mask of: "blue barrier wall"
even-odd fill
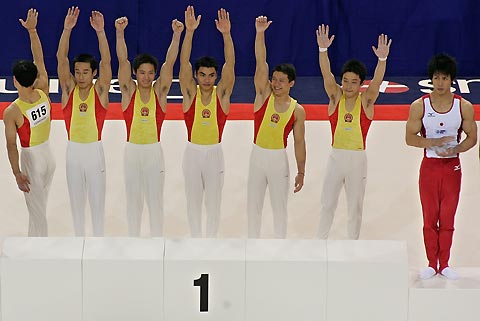
[[[0,75],[9,75],[13,60],[30,57],[28,37],[18,21],[20,17],[24,18],[28,7],[36,7],[40,13],[38,31],[44,46],[47,69],[52,76],[56,75],[56,50],[68,5],[77,4],[81,10],[79,21],[72,34],[70,56],[83,52],[99,55],[95,33],[89,24],[88,17],[91,10],[100,10],[106,18],[106,31],[112,53],[113,72],[116,76],[115,36],[114,19],[125,14],[129,19],[126,35],[130,58],[141,52],[153,53],[162,61],[171,38],[171,20],[177,18],[183,21],[184,10],[188,4],[194,5],[197,14],[202,14],[201,24],[194,37],[192,59],[204,55],[217,56],[221,64],[223,55],[222,39],[214,24],[217,8],[224,7],[229,11],[232,22],[232,34],[236,48],[237,63],[235,72],[240,76],[253,76],[255,66],[253,47],[255,33],[254,20],[257,15],[267,15],[273,22],[266,35],[268,60],[271,66],[285,61],[296,64],[299,76],[319,76],[315,30],[319,23],[328,23],[336,37],[330,51],[333,72],[337,74],[345,60],[354,57],[366,62],[370,76],[376,61],[370,45],[376,45],[378,33],[387,33],[393,40],[386,76],[415,76],[424,75],[426,62],[434,53],[445,51],[456,57],[459,63],[459,74],[463,76],[475,76],[480,74],[480,67],[477,63],[480,55],[480,46],[478,21],[480,17],[480,0],[395,0],[222,0],[78,0],[74,2],[63,0],[22,0],[18,1],[3,1],[1,5],[0,20],[2,24],[3,44],[0,50]],[[178,74],[178,62],[174,70]]]

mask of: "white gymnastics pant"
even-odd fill
[[[91,212],[93,229],[93,236],[103,236],[104,232],[105,200],[106,181],[105,160],[104,156],[103,145],[101,141],[90,143],[79,143],[68,141],[66,155],[66,175],[74,226],[76,236],[85,236],[85,208],[88,195]]]
[[[355,240],[359,238],[362,219],[363,204],[365,192],[367,172],[367,160],[365,151],[355,151],[332,148],[328,161],[323,186],[321,197],[320,216],[318,235],[319,239],[327,239],[333,220],[334,214],[338,204],[339,195],[342,187],[345,188],[348,212],[347,223],[347,238]]]
[[[46,215],[48,196],[56,165],[55,160],[51,151],[48,141],[39,145],[21,149],[21,171],[29,177],[30,185],[30,193],[24,193],[26,203],[29,213],[29,221],[28,236],[48,236],[48,227]]]
[[[183,170],[185,182],[185,190],[187,205],[187,213],[192,237],[202,237],[202,204],[203,194],[205,194],[205,205],[207,214],[206,225],[206,237],[216,237],[219,225],[222,191],[224,180],[224,158],[221,144],[209,145],[200,145],[187,142],[183,162]]]
[[[287,233],[287,206],[288,194],[290,183],[289,166],[286,149],[265,149],[253,144],[250,162],[247,191],[248,232],[248,238],[260,238],[262,212],[267,185],[268,185],[273,215],[274,234],[275,238],[285,238]]]
[[[127,215],[129,236],[136,237],[140,236],[142,215],[144,202],[146,200],[150,216],[150,228],[152,236],[162,236],[163,232],[163,197],[165,173],[164,158],[162,148],[160,143],[146,144],[141,144],[127,143],[125,147],[124,162],[125,185],[126,191]]]

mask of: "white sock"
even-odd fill
[[[427,267],[420,271],[419,275],[420,279],[424,280],[429,279],[436,275],[437,272],[431,267]]]
[[[456,280],[459,279],[459,274],[454,270],[449,267],[445,267],[441,272],[441,274],[447,278],[452,280]]]

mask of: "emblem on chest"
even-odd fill
[[[352,122],[354,117],[353,116],[352,114],[347,112],[344,116],[344,121],[350,123]]]

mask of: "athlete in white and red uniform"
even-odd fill
[[[79,55],[73,61],[74,75],[71,74],[68,57],[69,43],[71,32],[76,24],[80,11],[77,7],[70,7],[64,20],[64,28],[59,43],[57,53],[59,82],[62,90],[62,107],[69,140],[67,146],[66,167],[67,181],[74,224],[75,236],[85,236],[85,207],[88,194],[92,218],[93,236],[103,236],[104,230],[106,174],[104,154],[101,136],[108,103],[108,93],[112,75],[110,63],[110,53],[104,29],[104,19],[102,14],[96,10],[91,13],[90,22],[97,34],[101,58],[99,65],[100,74],[94,85],[93,80],[97,73],[97,62],[93,56],[86,54]]]
[[[367,133],[374,114],[374,104],[379,94],[379,90],[386,70],[386,62],[392,40],[382,33],[378,38],[378,46],[372,48],[378,60],[373,79],[364,93],[360,95],[360,91],[366,76],[366,69],[363,63],[357,60],[347,61],[342,68],[341,77],[341,86],[337,84],[335,78],[332,73],[328,56],[328,49],[333,42],[334,36],[329,37],[329,25],[320,25],[317,31],[317,43],[319,47],[319,63],[324,82],[325,90],[329,98],[328,112],[332,133],[332,147],[325,174],[321,198],[319,231],[317,236],[321,239],[327,239],[332,224],[341,188],[345,187],[348,209],[347,238],[352,239],[358,239],[360,233],[367,172],[367,160],[365,152]]]
[[[254,143],[250,160],[247,193],[248,238],[260,238],[262,216],[262,212],[267,184],[269,189],[274,222],[274,238],[285,238],[287,234],[287,203],[290,185],[290,177],[288,160],[286,150],[288,134],[293,130],[295,155],[297,166],[297,174],[295,178],[294,194],[302,189],[304,182],[306,157],[305,132],[305,110],[290,95],[290,90],[295,82],[296,75],[294,66],[290,64],[279,64],[273,70],[271,82],[269,79],[269,69],[266,59],[265,30],[273,23],[264,16],[258,16],[255,21],[256,33],[255,43],[256,69],[254,79],[256,94],[254,105]]]
[[[19,189],[24,193],[26,203],[29,213],[29,221],[28,236],[48,236],[48,227],[46,214],[48,195],[55,168],[55,162],[49,146],[49,141],[51,118],[51,108],[48,96],[48,77],[44,62],[42,46],[36,29],[38,18],[38,12],[34,9],[28,9],[26,20],[20,19],[22,26],[27,30],[29,34],[34,62],[23,60],[16,63],[13,68],[14,82],[15,87],[18,91],[18,98],[5,109],[3,116],[9,161]],[[21,162],[19,162],[19,155],[17,147],[17,133],[21,146]]]
[[[163,236],[163,204],[165,169],[163,152],[160,142],[160,137],[162,125],[165,118],[167,99],[173,76],[173,67],[178,54],[180,37],[184,27],[182,23],[176,19],[172,21],[173,36],[157,81],[155,77],[159,63],[156,58],[148,54],[140,54],[133,60],[133,72],[137,79],[137,83],[132,79],[130,63],[128,59],[128,53],[124,35],[124,31],[128,24],[128,17],[122,17],[115,20],[117,46],[116,49],[119,62],[118,78],[122,96],[122,108],[127,130],[127,143],[125,147],[124,167],[127,208],[128,231],[130,236],[139,236],[141,231],[141,223],[144,200],[146,200],[150,216],[150,231],[152,236]]]
[[[182,46],[180,57],[180,71],[179,78],[181,90],[183,97],[183,109],[188,136],[188,140],[183,161],[183,169],[185,180],[185,191],[187,203],[187,213],[192,237],[215,237],[218,231],[220,215],[221,198],[224,176],[224,162],[221,141],[224,126],[230,107],[230,97],[232,93],[235,78],[234,71],[235,60],[234,47],[230,32],[231,28],[229,13],[224,9],[218,10],[218,19],[215,20],[216,26],[223,36],[225,61],[222,69],[221,78],[215,87],[215,83],[217,76],[217,63],[213,57],[202,57],[195,62],[195,78],[193,77],[190,59],[193,35],[201,20],[201,16],[195,17],[194,6],[188,6],[185,12],[185,23],[186,31]],[[202,200],[205,192],[205,204],[207,213],[206,232],[202,234]]]
[[[477,128],[474,118],[474,111],[471,103],[450,91],[451,85],[456,76],[456,63],[453,58],[445,54],[438,54],[431,59],[428,66],[428,73],[433,85],[433,91],[428,95],[423,96],[412,103],[406,127],[406,141],[407,145],[423,148],[424,154],[419,175],[419,187],[424,221],[423,230],[424,241],[428,262],[428,266],[420,272],[419,277],[423,279],[428,279],[439,273],[448,278],[455,279],[459,277],[458,273],[449,266],[450,250],[452,243],[454,227],[454,220],[459,199],[462,172],[460,163],[459,154],[472,148],[477,143]],[[466,135],[465,139],[461,140],[462,130]]]

